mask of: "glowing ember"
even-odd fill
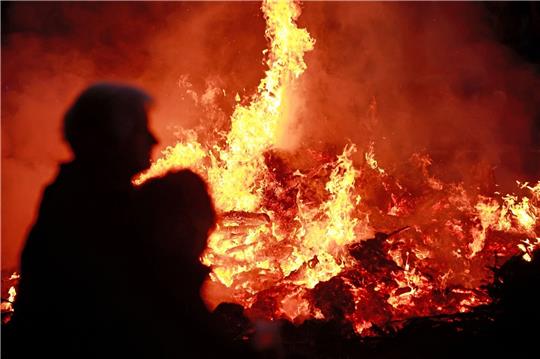
[[[11,288],[10,286],[9,292],[9,296],[8,301],[12,303],[15,301],[16,294],[17,294],[15,289],[16,288],[12,286]]]
[[[175,168],[190,167],[208,180],[220,217],[217,230],[211,236],[202,262],[212,268],[204,298],[212,308],[222,301],[240,303],[253,318],[285,318],[297,322],[309,318],[325,318],[340,317],[350,321],[358,333],[369,336],[374,327],[384,328],[394,322],[420,316],[465,312],[490,300],[482,285],[491,281],[493,273],[488,269],[519,253],[528,261],[533,248],[540,245],[538,220],[540,200],[540,185],[517,184],[526,197],[510,194],[500,197],[488,196],[458,183],[446,183],[430,173],[431,158],[424,154],[413,155],[408,164],[408,173],[381,168],[376,159],[373,142],[364,152],[349,144],[340,154],[313,156],[314,167],[295,169],[275,148],[288,120],[288,91],[292,82],[307,69],[302,56],[313,48],[314,41],[305,29],[300,29],[294,24],[301,11],[296,3],[281,1],[267,1],[261,6],[267,23],[266,35],[271,45],[266,53],[268,70],[248,105],[237,104],[231,118],[231,128],[222,141],[200,143],[193,133],[184,141],[167,148],[150,169],[135,180],[136,185]]]
[[[1,303],[1,311],[4,312],[13,312],[13,304],[15,300],[17,294],[16,290],[15,285],[11,285],[8,291],[8,298]],[[9,278],[8,281],[12,282],[13,281],[17,281],[20,277],[20,276],[17,272],[13,272]]]
[[[535,240],[526,239],[521,243],[518,244],[518,248],[524,252],[522,258],[526,261],[530,262],[532,259],[531,255],[533,251],[534,251],[536,247],[540,247],[540,238],[536,238]]]

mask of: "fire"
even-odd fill
[[[136,179],[134,183],[139,184],[151,177],[164,173],[171,168],[194,167],[206,175],[211,185],[217,208],[223,211],[241,210],[246,211],[255,211],[259,206],[265,186],[265,175],[268,170],[264,161],[264,152],[275,145],[286,120],[287,100],[286,94],[292,80],[299,77],[307,68],[303,58],[304,53],[313,49],[314,42],[305,29],[299,29],[294,22],[300,14],[299,4],[287,1],[269,1],[263,3],[262,9],[268,24],[266,35],[271,44],[268,54],[266,77],[259,84],[257,92],[247,106],[237,105],[231,117],[231,129],[227,135],[225,148],[215,147],[206,155],[201,149],[201,145],[194,141],[183,142],[168,148],[163,152],[164,157],[156,162],[150,170]],[[210,160],[210,166],[203,166],[202,161],[207,156]]]
[[[17,293],[15,285],[11,285],[8,291],[8,297],[6,300],[2,299],[1,308],[2,313],[6,312],[9,313],[13,312],[13,304],[15,300]],[[20,276],[17,272],[13,272],[9,278],[8,279],[9,282],[13,282],[15,283],[20,277]]]
[[[8,301],[12,303],[15,301],[16,293],[17,295],[16,290],[14,286],[11,286],[8,292],[9,294],[9,296]]]
[[[502,197],[503,202],[501,205],[493,199],[483,198],[475,205],[484,230],[491,227],[500,231],[510,231],[517,232],[534,233],[539,214],[539,209],[535,206],[534,202],[538,202],[539,197],[537,189],[538,185],[535,187],[525,186],[521,187],[528,189],[531,193],[531,199],[525,196],[520,199],[515,195],[508,194]]]
[[[192,140],[185,143],[178,143],[177,145],[168,147],[162,152],[163,157],[154,162],[151,169],[137,177],[133,182],[138,185],[141,184],[148,179],[164,173],[173,168],[181,168],[194,167],[208,155],[201,144],[197,142],[194,134],[190,134]]]
[[[522,251],[524,252],[522,258],[526,261],[530,262],[532,259],[531,255],[532,253],[536,248],[536,247],[540,247],[540,238],[537,238],[533,240],[527,238],[520,243],[518,244],[518,248]]]
[[[385,174],[385,173],[384,169],[380,168],[378,163],[376,159],[375,158],[374,148],[374,144],[375,143],[371,142],[368,150],[365,154],[365,159],[370,168],[371,168],[380,172],[381,175]]]
[[[344,246],[355,241],[356,237],[355,230],[359,220],[352,216],[355,206],[360,200],[360,196],[353,194],[356,174],[350,156],[357,149],[353,146],[349,146],[337,159],[336,164],[325,187],[329,197],[327,201],[322,203],[319,208],[313,209],[299,207],[300,211],[295,219],[300,225],[295,237],[296,253],[301,259],[301,265],[315,259],[317,263],[309,265],[305,273],[305,277],[294,282],[307,288],[313,288],[319,282],[328,280],[338,274],[343,269],[346,259],[340,251]]]
[[[8,291],[9,295],[7,301],[3,302],[1,308],[2,312],[6,311],[7,312],[13,312],[13,304],[15,300],[16,294],[17,294],[16,290],[14,286],[11,286]]]
[[[133,181],[138,184],[173,169],[189,167],[208,180],[220,217],[216,230],[210,237],[202,262],[212,268],[205,299],[211,307],[222,301],[236,302],[244,306],[251,317],[271,319],[285,317],[294,322],[309,318],[330,318],[335,314],[327,308],[330,301],[361,335],[370,335],[373,327],[384,328],[394,322],[418,316],[464,312],[491,300],[482,286],[493,278],[489,268],[519,253],[529,261],[533,249],[540,245],[538,222],[540,199],[540,181],[534,185],[518,183],[519,189],[528,195],[487,196],[479,194],[459,183],[446,183],[430,173],[431,159],[427,154],[414,154],[407,165],[414,175],[381,167],[377,161],[373,143],[363,152],[351,143],[339,154],[314,156],[315,167],[295,168],[275,149],[290,118],[291,85],[307,70],[303,55],[314,48],[314,41],[306,30],[297,27],[296,21],[300,14],[300,5],[287,1],[264,1],[261,7],[267,23],[266,35],[270,46],[264,53],[268,68],[255,93],[248,102],[238,101],[231,117],[231,128],[227,134],[216,133],[201,143],[195,133],[188,133],[185,140],[167,148],[149,170]]]

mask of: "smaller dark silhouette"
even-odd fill
[[[533,346],[524,343],[534,343],[540,333],[539,325],[540,321],[540,248],[530,253],[531,261],[524,260],[520,255],[512,258],[495,271],[495,282],[489,287],[490,293],[494,300],[493,308],[495,313],[495,329],[498,346],[505,351],[514,351],[518,353],[532,353]]]
[[[201,263],[200,258],[206,246],[209,233],[216,226],[216,213],[205,182],[201,177],[189,170],[168,173],[163,177],[150,180],[141,186],[138,193],[140,212],[139,223],[142,227],[141,236],[145,239],[149,257],[153,259],[149,269],[150,277],[149,289],[154,295],[148,306],[153,318],[152,328],[157,357],[175,358],[182,357],[222,357],[230,355],[245,356],[244,348],[226,330],[222,331],[224,323],[210,313],[201,299],[200,289],[209,272],[209,268]]]

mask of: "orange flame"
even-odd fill
[[[8,291],[9,298],[8,296],[7,301],[1,303],[1,311],[4,312],[13,312],[13,304],[15,300],[17,293],[16,289],[14,285],[11,285]],[[20,276],[17,272],[13,272],[9,278],[8,280],[10,281],[14,281],[19,280]]]

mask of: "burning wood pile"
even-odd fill
[[[523,260],[530,261],[532,251],[539,245],[540,183],[517,183],[516,194],[503,195],[495,191],[489,175],[474,186],[443,181],[430,172],[431,158],[426,152],[413,155],[405,166],[382,168],[377,162],[374,143],[361,150],[353,143],[340,150],[322,153],[301,147],[293,151],[278,150],[278,142],[282,139],[290,117],[296,80],[307,70],[303,55],[314,48],[315,42],[306,30],[296,27],[301,8],[295,2],[263,2],[262,8],[267,24],[266,35],[271,45],[265,52],[268,68],[256,94],[243,100],[238,96],[229,131],[216,133],[207,142],[199,142],[192,132],[185,140],[167,148],[153,166],[135,180],[136,185],[172,169],[189,167],[207,179],[221,217],[217,230],[212,234],[202,261],[213,269],[204,290],[204,298],[210,309],[225,301],[242,305],[251,319],[284,319],[298,324],[310,319],[337,319],[350,323],[358,335],[369,336],[391,332],[411,318],[465,313],[492,301],[485,285],[494,281],[492,268],[499,267],[513,256],[522,255]]]

